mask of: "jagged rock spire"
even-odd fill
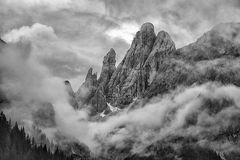
[[[112,77],[109,83],[109,89],[108,100],[110,101],[114,101],[118,103],[117,101],[121,101],[119,102],[126,101],[123,103],[129,104],[135,96],[137,96],[142,90],[144,84],[145,86],[145,81],[143,73],[143,67],[149,55],[150,54],[155,41],[156,37],[153,24],[149,23],[144,23],[136,34],[136,35],[131,45],[131,46],[123,60],[117,68]]]
[[[127,53],[124,59],[121,63],[122,66],[126,67],[128,71],[138,66],[138,65],[142,66],[150,53],[155,40],[156,36],[154,32],[154,26],[150,23],[146,23],[142,25],[141,30],[137,32],[135,37],[132,43],[130,48]]]
[[[175,51],[175,47],[174,43],[170,37],[167,33],[163,31],[158,33],[158,35],[155,34],[153,24],[149,23],[144,23],[136,34],[130,48],[122,61],[117,68],[115,67],[116,61],[116,54],[114,50],[115,49],[111,49],[104,58],[103,63],[102,70],[99,78],[96,84],[96,76],[92,73],[94,69],[90,68],[87,74],[85,81],[76,94],[77,95],[81,95],[82,89],[86,93],[82,99],[86,103],[93,105],[94,112],[102,112],[107,101],[114,103],[118,105],[127,105],[132,102],[133,98],[137,96],[141,96],[148,86],[148,80],[149,76],[146,72],[146,62],[150,64],[151,68],[156,70],[160,57],[159,55],[165,55],[167,56],[171,54],[171,52]]]
[[[166,57],[169,56],[174,53],[176,49],[173,41],[168,33],[164,31],[160,31],[157,36],[153,46],[153,48],[148,58],[145,63],[145,68],[147,73],[150,74],[152,74],[148,72],[157,72],[161,63],[162,59],[163,61],[165,56]]]
[[[74,109],[78,109],[79,107],[75,97],[75,94],[72,88],[71,83],[67,80],[65,80],[64,83],[65,87],[69,97],[68,96],[69,100],[68,98],[70,105],[72,105]]]
[[[116,65],[116,54],[114,50],[114,49],[111,48],[109,52],[108,52],[106,56],[104,56],[103,64],[101,73],[98,81],[100,89],[101,87],[104,93],[106,93],[108,87],[106,86],[110,80],[111,77],[114,72],[115,72],[116,68],[115,63]]]

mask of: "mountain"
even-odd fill
[[[208,81],[217,81],[225,84],[227,83],[239,86],[240,80],[236,73],[238,68],[227,70],[226,66],[230,64],[230,60],[237,61],[235,58],[239,57],[240,51],[239,38],[240,24],[236,23],[227,23],[219,24],[199,38],[197,41],[182,48],[176,49],[175,45],[169,34],[165,31],[161,31],[156,35],[154,31],[154,26],[150,23],[144,23],[136,34],[131,45],[123,59],[117,67],[115,67],[116,59],[115,61],[116,54],[113,48],[111,49],[104,58],[103,63],[102,70],[99,78],[97,78],[97,73],[92,73],[94,69],[90,68],[84,82],[75,94],[79,106],[90,106],[91,114],[96,115],[108,110],[108,103],[115,107],[122,108],[126,108],[137,99],[148,99],[160,94],[166,93],[180,85],[190,86],[196,83],[201,84]],[[206,65],[201,69],[202,63],[206,63]],[[213,64],[209,62],[213,60],[217,62]],[[235,78],[230,76],[235,73]],[[224,57],[228,59],[228,61],[224,61]],[[223,67],[217,67],[221,63]]]
[[[194,61],[207,60],[214,59],[226,56],[233,57],[238,57],[240,52],[239,42],[240,40],[239,34],[240,30],[240,23],[224,23],[216,26],[211,30],[199,38],[196,42],[186,46],[178,50],[177,53],[181,56],[182,56],[186,59],[190,59]]]
[[[150,23],[145,23],[137,33],[132,43],[130,48],[122,61],[116,69],[115,65],[116,61],[115,59],[116,55],[114,49],[110,49],[110,50],[104,58],[103,63],[102,70],[99,78],[97,80],[97,73],[92,74],[93,70],[91,67],[88,72],[84,82],[75,94],[79,105],[90,105],[92,106],[91,110],[93,115],[100,113],[107,109],[107,103],[120,108],[124,108],[134,101],[132,99],[143,97],[145,92],[150,85],[150,80],[152,75],[158,71],[161,61],[162,57],[169,56],[176,50],[175,45],[168,33],[161,31],[156,35],[154,31],[154,26]]]
[[[129,49],[120,64],[115,68],[115,52],[112,48],[104,58],[102,70],[99,79],[91,67],[84,82],[75,94],[79,105],[90,107],[92,117],[96,121],[103,121],[123,110],[127,110],[127,113],[139,107],[146,107],[146,104],[152,99],[171,95],[173,100],[176,93],[181,92],[183,88],[206,85],[209,90],[217,90],[209,84],[213,83],[221,86],[240,87],[240,24],[238,23],[225,23],[217,25],[203,35],[194,42],[177,50],[175,45],[169,34],[165,31],[161,31],[157,34],[154,33],[154,26],[150,23],[145,23],[137,33]],[[195,112],[187,116],[182,127],[177,129],[162,139],[147,144],[144,149],[136,153],[132,152],[133,148],[142,143],[130,135],[125,139],[123,148],[103,142],[101,143],[102,147],[102,154],[96,159],[133,159],[156,160],[160,159],[173,160],[181,159],[184,160],[214,160],[239,159],[240,154],[237,150],[240,142],[239,109],[238,105],[233,99],[228,96],[213,97],[212,99],[210,95],[205,96],[199,93],[198,97],[201,101],[200,108]],[[170,112],[162,117],[165,121],[163,129],[167,130],[171,120],[180,110],[169,107]],[[106,136],[110,138],[132,128],[126,124],[126,126],[120,125]],[[162,132],[162,128],[154,128],[153,133],[150,127],[149,132],[152,134],[158,134]],[[106,59],[110,59],[111,63],[106,63]],[[113,106],[116,110],[110,110]],[[218,145],[221,149],[215,149]]]
[[[136,34],[130,47],[122,61],[116,67],[116,52],[111,48],[104,58],[101,72],[99,78],[91,67],[88,71],[85,80],[75,94],[72,88],[70,82],[66,80],[64,84],[69,97],[69,103],[77,110],[85,107],[89,109],[90,113],[90,120],[97,124],[102,122],[111,123],[110,127],[110,131],[100,135],[96,134],[95,138],[101,149],[99,155],[92,155],[85,145],[76,144],[68,141],[65,148],[68,154],[74,153],[74,158],[81,159],[99,159],[105,160],[109,159],[128,160],[128,159],[175,160],[181,159],[184,160],[234,160],[240,158],[239,148],[240,144],[240,112],[238,100],[238,96],[239,92],[236,88],[240,87],[240,38],[240,23],[228,23],[220,24],[204,34],[193,43],[181,48],[176,49],[175,45],[169,34],[163,30],[155,35],[154,26],[150,23],[144,23]],[[55,125],[55,121],[45,117],[54,117],[53,106],[48,103],[44,103],[40,110],[32,114],[35,118],[35,123],[43,127],[51,127]],[[134,115],[130,121],[126,120],[129,116]],[[65,136],[58,132],[57,137]],[[193,93],[193,101],[189,100]],[[148,123],[142,123],[144,118]],[[44,119],[43,124],[38,121]],[[15,156],[15,147],[13,147],[13,152]],[[140,115],[129,114],[133,112]],[[149,113],[149,108],[154,110]],[[193,91],[197,90],[196,96]],[[118,122],[115,126],[114,120]],[[120,142],[118,145],[113,142]],[[153,107],[150,106],[154,103]]]

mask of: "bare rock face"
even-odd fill
[[[146,23],[141,26],[141,30],[137,32],[129,50],[127,51],[126,55],[122,61],[116,69],[115,65],[116,61],[115,59],[116,55],[115,51],[111,49],[104,58],[103,63],[102,70],[99,78],[96,85],[96,77],[92,78],[92,69],[89,70],[86,80],[80,88],[76,94],[77,99],[78,103],[80,101],[84,104],[90,104],[92,107],[92,111],[94,114],[103,112],[107,106],[107,102],[113,105],[118,107],[123,108],[130,104],[134,98],[139,97],[143,97],[144,93],[147,89],[151,83],[151,79],[153,74],[158,71],[159,66],[162,60],[162,57],[171,56],[174,51],[175,53],[175,45],[167,32],[161,31],[156,37],[154,30],[154,26],[150,23]],[[84,96],[79,96],[84,90],[85,92]]]
[[[78,103],[79,103],[80,106],[84,104],[88,104],[90,100],[94,95],[97,89],[97,75],[96,73],[92,73],[93,71],[93,70],[91,67],[88,71],[87,75],[85,79],[85,81],[78,90],[75,95]]]
[[[85,81],[81,87],[79,89],[76,94],[76,98],[80,106],[81,105],[88,105],[90,106],[91,114],[94,115],[103,111],[107,106],[106,96],[108,92],[108,84],[112,75],[115,71],[116,69],[115,65],[116,61],[116,54],[114,50],[110,48],[110,50],[104,58],[103,63],[102,70],[99,78],[97,81],[97,74],[92,74],[93,70],[91,67],[89,70],[86,77]]]
[[[116,54],[114,50],[115,49],[110,49],[110,50],[104,58],[103,63],[103,64],[100,76],[97,82],[96,90],[94,92],[93,96],[91,97],[87,103],[88,104],[91,106],[91,114],[93,115],[103,112],[107,107],[106,94],[107,96],[108,90],[108,84],[113,73],[115,72],[116,68],[115,63],[116,65]]]
[[[104,94],[102,89],[100,88],[98,88],[94,94],[94,95],[90,100],[88,104],[91,106],[90,110],[90,112],[91,110],[90,115],[97,115],[95,114],[100,113],[104,111],[107,107],[107,102]]]
[[[203,82],[210,79],[204,74],[201,74],[193,65],[193,61],[198,63],[202,60],[210,60],[223,57],[238,57],[240,52],[240,24],[234,24],[230,23],[218,25],[198,39],[196,42],[177,50],[173,41],[167,32],[163,31],[159,32],[156,37],[154,30],[154,26],[150,23],[145,23],[136,34],[130,48],[127,52],[124,58],[116,69],[115,67],[116,59],[115,61],[116,53],[112,48],[104,58],[101,74],[98,80],[96,75],[92,74],[92,69],[89,70],[85,81],[76,94],[77,100],[83,102],[83,104],[89,104],[93,107],[91,111],[95,114],[106,110],[107,102],[122,109],[131,104],[136,97],[140,99],[146,97],[150,98],[155,95],[165,93],[179,85],[190,85],[196,82],[200,83],[199,78]],[[186,62],[190,67],[186,68]],[[189,74],[194,71],[194,74]]]
[[[145,66],[145,72],[148,82],[148,84],[150,84],[154,78],[156,74],[158,74],[159,69],[163,62],[165,57],[169,57],[172,56],[176,49],[173,41],[168,33],[164,31],[162,31],[158,33],[157,37],[153,46],[153,48],[148,58],[145,63],[144,68]]]
[[[106,94],[108,92],[108,88],[107,86],[111,78],[113,73],[115,72],[116,68],[115,63],[116,65],[116,54],[114,50],[115,49],[110,49],[110,50],[104,58],[103,63],[102,70],[100,76],[98,80],[98,88],[101,89],[104,94]]]
[[[79,107],[76,99],[75,94],[69,81],[65,80],[67,81],[64,81],[65,87],[69,97],[67,98],[69,98],[69,102],[71,106],[73,106],[74,109],[78,109]]]
[[[143,67],[151,51],[156,38],[156,36],[154,32],[154,26],[150,23],[146,23],[142,25],[141,30],[137,32],[129,50],[128,50],[126,55],[123,60],[119,65],[110,80],[109,85],[108,101],[109,101],[113,104],[122,104],[123,106],[128,104],[131,103],[133,98],[139,95],[144,91],[145,87],[145,81],[143,73]]]

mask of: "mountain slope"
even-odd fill
[[[85,104],[90,105],[93,115],[100,113],[107,109],[107,102],[116,107],[124,108],[133,102],[136,98],[140,99],[145,97],[150,98],[159,94],[166,93],[180,85],[189,86],[196,83],[201,84],[210,81],[217,81],[226,84],[234,84],[239,86],[239,77],[237,73],[239,68],[237,58],[240,52],[239,36],[240,24],[229,23],[217,25],[211,30],[200,37],[197,41],[182,48],[176,50],[175,45],[169,34],[164,31],[160,31],[156,36],[154,32],[154,26],[150,23],[145,23],[137,33],[131,45],[124,58],[115,69],[115,59],[116,53],[112,48],[104,59],[101,76],[97,79],[97,74],[92,74],[92,69],[90,69],[84,83],[79,89],[76,94],[79,105]],[[228,70],[229,66],[233,69]],[[224,60],[228,58],[228,62]]]

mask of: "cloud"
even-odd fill
[[[240,110],[240,100],[239,102],[240,89],[233,85],[223,86],[216,83],[207,83],[199,86],[195,85],[188,88],[181,87],[159,98],[157,97],[153,99],[147,104],[143,106],[138,106],[132,110],[125,110],[108,118],[104,121],[98,122],[89,121],[88,112],[85,110],[76,111],[69,105],[68,100],[62,80],[56,77],[52,76],[48,69],[35,57],[35,50],[22,42],[15,44],[10,44],[0,55],[0,67],[2,71],[3,82],[1,86],[11,101],[12,108],[6,109],[5,113],[10,116],[15,120],[19,120],[23,124],[28,126],[35,123],[43,127],[43,132],[47,134],[50,139],[60,144],[62,139],[57,136],[60,133],[71,140],[84,143],[89,146],[94,153],[99,153],[103,150],[107,150],[113,146],[120,149],[126,147],[130,147],[133,153],[138,153],[143,151],[145,147],[157,141],[176,136],[191,136],[198,137],[199,143],[207,139],[210,146],[214,149],[219,151],[225,148],[225,141],[220,142],[212,141],[208,135],[216,135],[224,128],[234,124],[234,117],[239,116]],[[42,114],[42,104],[46,102],[52,104],[54,111],[50,114]],[[211,101],[219,102],[215,104],[219,107],[216,111],[211,109]],[[234,102],[227,106],[221,106],[223,99]],[[46,120],[49,115],[56,118]],[[34,117],[34,113],[39,116]],[[42,122],[42,117],[46,118]],[[228,148],[233,148],[233,145]]]
[[[108,35],[110,38],[117,39],[122,39],[128,43],[129,44],[131,44],[133,39],[133,38],[138,30],[139,30],[139,26],[137,24],[127,23],[122,23],[120,27],[118,28],[116,28],[110,29],[105,32],[107,36]]]
[[[81,82],[78,77],[82,78],[88,67],[93,66],[99,72],[103,57],[112,46],[116,49],[118,62],[124,56],[135,33],[143,22],[153,22],[156,31],[164,30],[170,33],[178,47],[191,43],[217,23],[231,21],[239,21],[240,8],[239,1],[235,0],[226,1],[222,0],[197,1],[187,0],[95,0],[91,1],[83,0],[61,0],[57,1],[37,0],[25,0],[21,1],[14,0],[0,1],[0,30],[5,40],[18,44],[0,55],[1,68],[5,69],[3,88],[11,98],[14,109],[8,113],[17,119],[31,119],[30,107],[38,108],[36,102],[49,101],[53,103],[56,119],[56,129],[89,145],[92,150],[102,146],[107,147],[113,145],[120,148],[126,145],[125,141],[130,140],[135,141],[131,151],[137,152],[150,143],[160,140],[172,133],[183,135],[187,133],[191,135],[198,134],[193,132],[196,128],[188,127],[186,133],[183,127],[186,123],[188,116],[195,112],[199,113],[197,126],[200,131],[209,131],[213,133],[223,125],[230,122],[231,117],[229,113],[238,113],[238,108],[232,107],[213,117],[206,112],[199,109],[204,102],[204,98],[209,97],[213,99],[219,96],[232,99],[239,106],[237,98],[239,94],[239,88],[232,86],[220,86],[216,84],[197,86],[185,89],[180,89],[160,99],[155,99],[144,107],[129,112],[125,111],[110,118],[103,122],[88,122],[88,117],[85,111],[75,112],[66,101],[62,86],[62,79],[68,78],[75,82],[74,86],[79,86]],[[202,124],[214,124],[214,128],[204,128]],[[47,135],[54,138],[55,129]],[[222,123],[221,116],[225,116],[228,121]]]
[[[88,62],[87,64],[88,59],[83,56],[80,57],[76,54],[77,50],[70,46],[72,45],[62,40],[56,35],[54,30],[52,27],[37,23],[30,26],[24,26],[18,29],[14,29],[3,35],[4,40],[9,43],[17,43],[19,42],[30,43],[33,50],[33,56],[38,59],[41,63],[47,66],[54,76],[65,78],[72,78],[80,75],[85,73],[88,68]]]
[[[40,40],[56,40],[57,37],[56,36],[52,27],[51,27],[37,23],[35,25],[34,23],[31,27],[27,26],[24,26],[19,29],[14,29],[7,33],[2,36],[4,37],[2,37],[6,42],[11,43],[15,43],[21,41],[29,40],[33,41]]]
[[[23,0],[20,2],[16,0],[6,0],[5,3],[9,7],[13,9],[21,8],[26,9],[32,9],[45,8],[46,10],[55,11],[61,10],[64,9],[68,9],[75,10],[83,12],[94,13],[104,14],[105,12],[105,8],[104,3],[98,0],[86,1],[88,0],[50,0],[52,1],[44,0]]]

